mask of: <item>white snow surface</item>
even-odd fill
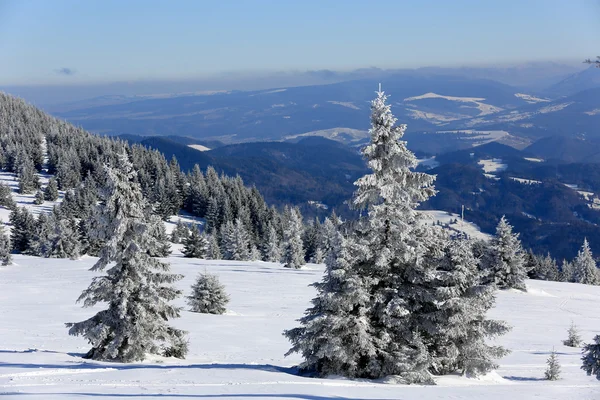
[[[486,174],[494,173],[502,171],[506,169],[507,165],[502,162],[502,159],[494,158],[495,159],[490,159],[480,160],[478,163],[483,169]]]
[[[431,157],[421,159],[417,159],[418,165],[423,166],[429,168],[435,168],[439,166],[440,165],[435,156],[431,156]]]
[[[457,231],[466,233],[470,237],[478,239],[489,240],[491,236],[483,232],[481,232],[479,227],[474,223],[467,221],[461,221],[461,216],[458,214],[448,212],[441,210],[422,210],[421,212],[427,215],[429,220],[428,222],[435,222],[439,221],[443,224],[448,224],[451,229]],[[450,223],[456,219],[457,223]],[[468,214],[468,209],[464,212]]]
[[[524,157],[524,161],[525,160],[532,162],[538,162],[536,163],[544,162],[544,160],[543,159],[527,157]]]
[[[84,320],[102,307],[84,308],[74,302],[95,274],[88,271],[96,259],[88,256],[80,260],[46,259],[17,255],[14,265],[0,268],[0,397],[8,399],[156,398],[173,399],[298,399],[311,400],[348,399],[499,399],[599,399],[600,383],[580,370],[580,350],[563,346],[562,341],[572,320],[580,327],[583,338],[588,341],[600,331],[597,305],[600,301],[600,287],[554,282],[528,281],[529,293],[514,291],[499,292],[496,306],[490,313],[492,318],[507,320],[514,328],[511,332],[499,339],[499,343],[512,350],[511,354],[499,361],[500,368],[489,375],[476,379],[452,375],[436,378],[438,386],[406,386],[366,380],[350,380],[337,377],[322,379],[297,376],[291,367],[302,361],[298,355],[283,358],[290,345],[280,332],[298,325],[295,319],[302,316],[315,292],[309,284],[321,279],[324,266],[311,264],[299,270],[284,269],[280,264],[256,262],[214,261],[181,258],[179,251],[169,258],[174,271],[185,276],[177,285],[187,294],[196,274],[206,271],[217,274],[231,296],[226,315],[207,315],[188,312],[183,298],[176,302],[184,308],[182,317],[172,323],[189,331],[190,351],[186,360],[151,357],[144,362],[129,364],[89,361],[80,357],[90,348],[84,339],[68,335],[64,323]],[[557,351],[562,368],[562,379],[554,382],[542,381],[546,358],[553,348]]]
[[[211,149],[205,146],[198,144],[191,144],[187,146],[202,152],[211,150]]]
[[[534,104],[542,102],[550,102],[551,100],[544,98],[540,98],[533,95],[526,94],[522,93],[516,93],[515,96],[527,102],[527,103]]]
[[[64,191],[59,191],[59,199],[55,202],[44,201],[44,203],[40,205],[36,205],[33,203],[35,198],[35,193],[29,194],[18,194],[18,181],[15,174],[10,172],[0,171],[0,182],[10,187],[12,191],[12,196],[18,207],[24,207],[31,211],[33,215],[38,216],[41,212],[50,213],[53,207],[61,202],[64,196]],[[4,223],[8,222],[9,216],[11,211],[4,207],[0,207],[0,218]],[[45,174],[38,174],[42,189],[46,187],[50,176]]]

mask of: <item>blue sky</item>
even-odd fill
[[[578,60],[600,54],[600,2],[585,0],[504,0],[376,1],[280,0],[158,1],[119,0],[0,0],[0,85],[85,83],[161,79],[181,80],[231,72],[323,69],[344,70],[374,66],[382,68],[504,64],[544,60]]]

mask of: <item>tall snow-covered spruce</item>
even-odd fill
[[[119,169],[105,167],[106,181],[97,215],[101,218],[96,235],[105,241],[104,247],[100,250],[99,259],[91,271],[102,271],[110,266],[105,275],[94,278],[91,284],[79,297],[78,302],[82,300],[85,308],[101,302],[107,303],[108,307],[85,321],[66,324],[71,335],[84,336],[93,347],[84,357],[99,360],[130,362],[143,360],[147,354],[158,354],[183,358],[188,350],[184,332],[167,324],[168,320],[179,317],[180,309],[168,303],[180,296],[181,292],[171,285],[182,276],[169,273],[169,265],[149,255],[161,245],[152,234],[152,220],[147,216],[149,207],[136,180],[136,173],[126,154],[121,153],[119,157]]]
[[[491,259],[490,272],[495,283],[500,289],[508,289],[512,288],[526,291],[525,279],[527,278],[527,272],[525,266],[525,253],[518,238],[518,234],[512,232],[512,227],[503,216],[497,226],[496,230],[496,234],[492,240],[491,247]]]
[[[303,232],[302,216],[297,208],[292,208],[286,207],[284,214],[284,246],[283,257],[284,267],[298,269],[305,264],[305,257],[302,238]]]
[[[339,233],[334,235],[326,262],[326,271],[322,282],[316,284],[317,296],[301,321],[301,326],[284,332],[293,345],[289,353],[300,352],[305,360],[301,366],[302,370],[321,376],[336,374],[354,378],[379,378],[391,376],[403,383],[433,383],[432,373],[446,373],[458,370],[473,374],[484,373],[496,367],[492,359],[504,355],[505,349],[485,345],[485,338],[503,334],[507,329],[504,323],[485,319],[485,312],[494,304],[493,288],[480,285],[480,274],[470,244],[463,242],[453,243],[446,233],[425,223],[415,208],[434,194],[434,176],[414,171],[417,159],[402,140],[406,125],[397,126],[384,93],[380,91],[372,104],[370,144],[362,151],[372,172],[355,182],[357,189],[353,202],[356,207],[368,211],[348,238],[342,239]]]

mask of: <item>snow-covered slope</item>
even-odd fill
[[[68,336],[64,322],[79,321],[92,315],[94,309],[83,309],[74,302],[95,274],[87,270],[96,259],[86,258],[76,261],[15,256],[15,265],[0,268],[0,397],[8,399],[154,398],[177,399],[302,399],[306,400],[351,399],[531,399],[600,399],[600,383],[580,370],[580,350],[561,345],[571,320],[579,325],[584,339],[589,340],[600,331],[600,317],[596,309],[600,299],[600,287],[549,282],[529,281],[530,293],[511,291],[499,293],[497,306],[492,312],[493,317],[507,320],[515,328],[499,342],[512,350],[512,354],[501,360],[498,371],[478,380],[455,376],[438,378],[438,386],[429,387],[393,385],[363,380],[355,381],[335,378],[317,379],[297,376],[291,367],[301,361],[297,355],[283,358],[290,345],[281,334],[284,329],[293,327],[315,293],[309,284],[321,278],[322,266],[310,265],[300,270],[287,270],[276,264],[257,262],[210,261],[181,258],[178,253],[169,258],[175,272],[186,275],[178,285],[187,294],[196,274],[206,271],[218,274],[231,296],[227,315],[202,315],[185,311],[174,324],[189,331],[190,352],[186,360],[154,358],[143,363],[127,364],[92,362],[80,357],[90,347],[83,339]],[[558,353],[564,377],[556,382],[541,381],[548,353],[554,348]],[[179,299],[178,304],[185,307],[185,300]]]

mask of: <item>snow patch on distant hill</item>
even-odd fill
[[[470,130],[449,130],[447,131],[436,131],[437,134],[457,134],[463,135],[463,139],[470,141],[472,146],[474,147],[478,146],[492,142],[498,141],[510,136],[507,131],[499,130],[490,131]]]
[[[326,101],[329,103],[342,106],[345,107],[357,110],[360,110],[360,108],[353,103],[351,102],[332,101]]]
[[[440,210],[420,210],[419,212],[427,216],[427,222],[440,223],[447,226],[450,230],[467,233],[466,234],[470,237],[478,239],[489,240],[492,236],[482,232],[481,232],[480,228],[474,223],[466,221],[461,221],[460,215]]]
[[[554,112],[559,111],[573,104],[575,102],[565,102],[567,103],[562,103],[544,107],[538,110],[538,112],[542,114]]]
[[[479,108],[480,112],[479,116],[482,116],[499,112],[504,110],[502,108],[488,104],[482,102],[486,100],[485,98],[468,97],[446,96],[430,92],[425,94],[418,96],[409,97],[404,99],[404,102],[409,102],[421,100],[426,99],[434,99],[434,98],[457,102],[474,104],[475,108]]]
[[[481,166],[485,173],[494,173],[506,170],[507,168],[507,164],[502,163],[502,159],[496,158],[492,159],[489,159],[481,160],[477,163]]]
[[[544,160],[542,159],[536,158],[524,157],[524,161],[525,160],[532,162],[538,162],[536,163],[544,162]]]
[[[369,138],[368,131],[349,128],[340,127],[328,129],[313,131],[295,135],[289,135],[283,139],[288,140],[300,138],[316,136],[338,141],[348,144],[351,144],[363,141]]]
[[[527,103],[534,104],[542,102],[550,102],[551,100],[544,98],[540,98],[532,95],[521,93],[516,93],[515,96],[527,102]]]
[[[417,160],[419,166],[423,166],[429,168],[435,168],[440,165],[435,156],[433,156],[428,158],[418,159]]]
[[[195,149],[202,152],[211,150],[211,149],[205,146],[198,144],[191,144],[187,146],[194,149]]]

